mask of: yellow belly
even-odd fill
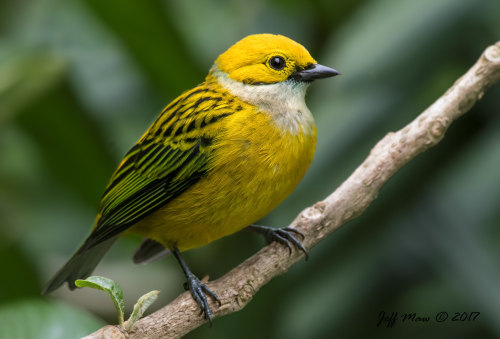
[[[220,138],[215,140],[216,149],[210,162],[210,169],[206,176],[168,204],[142,220],[131,228],[130,231],[155,240],[169,248],[176,247],[182,251],[198,247],[240,230],[262,218],[277,206],[292,192],[304,175],[312,160],[316,143],[316,127],[299,133],[284,132],[271,119],[269,115],[256,110],[245,116],[235,114],[228,119]]]

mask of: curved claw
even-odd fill
[[[285,227],[283,228],[282,229],[282,230],[286,230],[286,231],[294,233],[301,236],[302,239],[305,239],[305,235],[303,233],[296,229],[289,227]]]
[[[270,227],[257,225],[250,225],[248,229],[255,231],[264,235],[268,244],[275,241],[285,246],[289,249],[289,253],[292,254],[292,245],[304,253],[306,262],[309,257],[308,252],[302,244],[294,235],[299,235],[303,239],[305,238],[304,234],[297,230],[289,227],[279,228],[275,229]]]
[[[290,241],[287,236],[287,234],[284,233],[277,230],[273,235],[268,238],[272,238],[272,240],[266,239],[268,243],[275,241],[284,245],[288,248],[290,256],[292,253],[292,247]],[[289,235],[291,236],[292,235],[288,234]]]
[[[217,295],[213,292],[194,275],[190,273],[187,277],[188,279],[185,285],[190,292],[194,300],[196,301],[200,308],[200,315],[204,315],[204,318],[208,320],[211,328],[212,324],[212,314],[207,301],[206,294],[213,298],[220,306],[221,302]]]

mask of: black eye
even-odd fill
[[[270,67],[274,69],[279,71],[284,69],[286,65],[286,63],[283,57],[279,56],[274,56],[269,59],[269,63]]]

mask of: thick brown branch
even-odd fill
[[[398,170],[421,152],[437,144],[443,137],[451,123],[469,110],[490,86],[500,80],[500,40],[495,45],[488,47],[473,67],[465,74],[442,96],[413,121],[399,131],[387,134],[371,151],[368,157],[338,189],[324,200],[301,212],[291,226],[297,228],[306,235],[304,245],[309,249],[346,222],[360,215],[376,197],[382,185]],[[218,295],[223,305],[219,307],[213,302],[210,306],[216,317],[240,310],[247,304],[260,288],[274,277],[285,272],[304,255],[295,250],[291,256],[285,247],[274,243],[267,246],[219,279],[208,283],[209,288]],[[131,333],[124,333],[114,326],[107,326],[85,338],[178,338],[206,322],[199,314],[199,308],[187,291],[158,311],[138,321]]]

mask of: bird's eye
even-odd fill
[[[274,56],[269,59],[269,63],[270,67],[276,70],[280,71],[284,69],[286,65],[286,63],[283,57],[279,56]]]

